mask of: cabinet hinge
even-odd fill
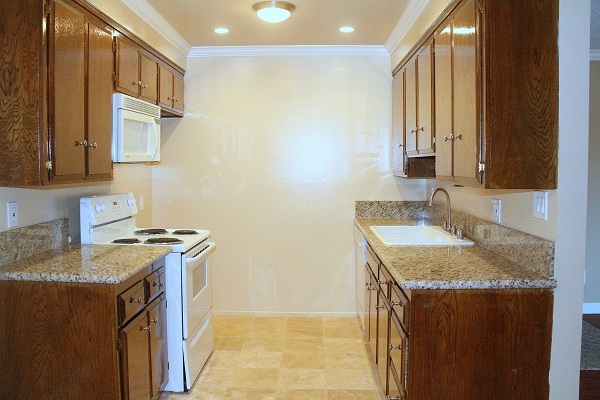
[[[485,166],[484,162],[480,162],[478,165],[478,172],[480,173],[484,173],[485,171]]]
[[[112,45],[112,51],[115,52],[116,52],[116,40],[113,40]]]
[[[116,74],[113,70],[112,75],[112,81],[115,82],[116,82]]]
[[[482,13],[484,10],[483,2],[482,0],[478,0],[477,4],[477,8],[480,13]]]
[[[122,341],[121,337],[118,337],[117,340],[117,347],[118,351],[121,351],[122,349]]]
[[[45,1],[43,5],[43,14],[46,15],[50,15],[50,5],[49,1]]]
[[[52,161],[50,160],[48,161],[46,161],[45,165],[47,170],[50,171],[52,171],[53,165],[52,166]]]
[[[435,144],[436,144],[436,139],[435,135],[432,139],[432,143]]]

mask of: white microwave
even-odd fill
[[[122,94],[113,94],[113,127],[112,156],[113,162],[120,163],[147,162],[160,161],[160,136],[161,126],[160,115],[161,111],[159,106]]]

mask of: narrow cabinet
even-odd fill
[[[184,83],[183,76],[178,72],[164,65],[160,64],[158,65],[159,75],[159,103],[165,116],[182,116],[184,109]]]
[[[158,88],[158,63],[142,49],[125,37],[118,35],[115,39],[116,46],[115,61],[116,69],[115,90],[122,93],[147,101],[153,104],[157,104]]]
[[[392,171],[395,176],[406,177],[405,158],[405,140],[404,142],[406,114],[405,113],[405,70],[401,70],[393,76],[392,87],[392,144],[391,148],[392,164]]]

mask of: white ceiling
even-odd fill
[[[214,46],[261,46],[284,45],[384,45],[409,3],[409,0],[290,0],[297,8],[288,20],[278,24],[271,24],[261,21],[252,10],[252,5],[259,0],[146,0],[193,47]],[[355,32],[348,34],[338,32],[341,26],[354,26]],[[220,27],[229,28],[229,33],[224,35],[214,33],[214,29]]]

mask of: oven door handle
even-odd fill
[[[216,246],[216,244],[212,242],[209,242],[207,246],[199,253],[194,257],[186,259],[186,264],[190,264],[198,262],[202,260],[208,253],[213,251]]]

